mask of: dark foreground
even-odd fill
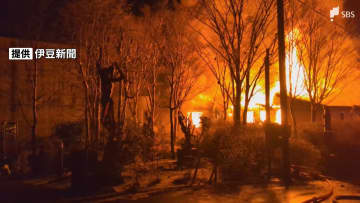
[[[118,194],[114,193],[107,195],[95,195],[89,194],[85,196],[74,196],[70,194],[68,190],[61,189],[57,188],[50,184],[34,184],[34,181],[26,181],[1,179],[0,184],[0,203],[44,202],[48,203],[73,202],[131,202],[139,203],[144,202],[174,203],[199,202],[221,202],[225,203],[240,202],[268,202],[275,203],[286,202],[290,203],[303,202],[316,196],[323,195],[333,189],[334,193],[331,199],[324,202],[332,202],[334,196],[339,195],[360,195],[360,186],[336,180],[324,181],[315,181],[302,185],[293,185],[288,190],[276,182],[270,184],[266,186],[262,185],[248,185],[228,186],[220,185],[216,187],[210,186],[180,186],[171,189],[167,188],[157,188],[157,190],[145,191],[141,191],[130,194]],[[346,202],[360,202],[360,201],[343,201]]]
[[[45,203],[54,202],[59,202],[63,195],[63,191],[58,190],[47,187],[41,186],[36,186],[29,184],[25,184],[23,181],[15,180],[0,179],[0,202],[5,203],[10,203],[14,202],[18,203],[33,202]]]

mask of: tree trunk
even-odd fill
[[[270,136],[269,128],[271,123],[270,110],[270,63],[269,56],[270,58],[269,49],[266,49],[265,66],[265,107],[266,113],[265,128],[265,132],[267,159],[267,176],[268,180],[270,180],[272,175],[271,164],[272,166],[272,147],[270,141],[271,141]]]
[[[171,146],[171,150],[172,158],[175,158],[174,143],[175,145],[174,141],[175,143],[174,136],[174,125],[173,114],[173,110],[170,106],[169,110],[170,122],[170,136],[171,140],[170,142]]]
[[[292,121],[293,127],[292,125],[293,131],[293,133],[296,138],[297,134],[297,124],[296,119],[294,105],[292,100],[290,103],[290,110]],[[293,100],[295,99],[290,99]]]
[[[284,14],[284,4],[283,0],[277,0],[277,10],[278,32],[278,47],[279,55],[279,71],[280,93],[281,117],[281,122],[283,130],[282,134],[283,138],[283,178],[286,186],[289,186],[291,180],[290,177],[290,163],[289,156],[290,158],[289,152],[290,154],[289,147],[289,141],[290,133],[288,125],[288,112],[287,93],[286,80],[285,59],[286,55],[285,51],[285,47]]]
[[[88,102],[88,92],[87,87],[84,79],[83,81],[84,95],[85,101],[84,112],[85,136],[85,174],[89,173],[88,172],[89,158],[88,154],[89,150],[89,124],[88,107],[89,109]]]
[[[265,107],[266,111],[266,123],[269,124],[271,123],[270,110],[270,61],[269,56],[270,58],[269,49],[266,49],[265,66],[265,89],[266,103]]]
[[[249,100],[248,102],[246,97],[245,99],[245,103],[243,113],[243,125],[245,126],[247,123],[247,114],[248,110]]]
[[[227,119],[227,108],[228,108],[226,104],[225,98],[224,96],[223,110],[223,118],[225,122]]]
[[[101,113],[102,109],[101,108],[101,104],[100,100],[98,100],[97,107],[97,126],[96,130],[97,128],[96,135],[97,139],[96,141],[97,143],[95,144],[99,144],[101,141],[101,124],[102,126],[101,117]],[[101,96],[101,92],[100,90],[100,94]]]
[[[91,113],[90,122],[90,129],[89,127],[90,131],[90,144],[91,146],[94,142],[95,138],[95,133],[96,131],[94,117],[94,112]]]
[[[180,110],[176,109],[175,109],[173,113],[173,116],[174,120],[173,118],[174,124],[174,133],[173,131],[174,135],[173,139],[174,147],[174,152],[177,152],[175,151],[176,139],[177,134],[178,118],[178,111]]]
[[[32,109],[33,117],[32,134],[32,152],[34,156],[36,152],[36,133],[38,120],[37,103],[37,61],[35,58],[34,63],[33,81],[33,88]]]
[[[85,123],[85,144],[87,149],[89,145],[89,123],[88,108],[89,108],[88,103],[89,103],[88,100],[88,94],[87,90],[88,91],[85,84],[84,85],[84,92],[85,102],[84,115],[85,119],[84,117]]]
[[[155,74],[154,73],[153,78],[154,76],[153,81],[154,79],[153,83],[154,81],[152,92],[152,105],[151,109],[152,107],[151,112],[151,122],[150,126],[152,131],[154,131],[154,125],[156,105],[155,104],[156,100],[155,96],[156,98],[156,91],[155,78]]]
[[[175,159],[175,127],[174,112],[175,108],[173,108],[175,102],[174,95],[174,88],[173,83],[174,85],[173,81],[170,86],[170,94],[169,101],[170,125],[170,135],[171,141],[170,139],[171,149],[171,154],[173,159]]]
[[[234,113],[233,117],[234,121],[234,126],[239,127],[241,124],[241,86],[239,81],[236,82],[235,104],[233,104],[234,109]]]
[[[118,87],[119,88],[118,95],[118,110],[117,108],[118,112],[117,113],[118,123],[120,123],[121,119],[121,113],[122,97],[122,81],[120,81]]]
[[[311,122],[314,123],[316,122],[316,110],[317,112],[316,104],[312,103],[311,104],[311,109],[310,107],[311,113]]]
[[[246,80],[245,95],[245,102],[243,114],[243,125],[246,125],[247,123],[247,116],[248,108],[250,100],[250,94],[249,96],[250,90],[250,71],[249,71],[246,76]]]

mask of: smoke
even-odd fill
[[[358,57],[357,62],[360,62],[360,1],[358,0],[344,0],[343,5],[343,10],[348,11],[354,11],[355,13],[355,18],[351,19],[346,19],[345,22],[345,29],[347,33],[351,36],[355,46],[356,46],[358,54],[357,59]],[[358,70],[360,70],[360,67],[358,67]]]
[[[345,11],[355,11],[355,15],[356,15],[354,19],[346,19],[345,26],[347,32],[353,37],[360,39],[360,1],[358,0],[344,0],[343,7]]]

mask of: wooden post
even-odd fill
[[[283,0],[277,0],[277,10],[278,30],[278,34],[279,68],[280,92],[281,119],[281,123],[283,128],[281,137],[283,141],[283,176],[286,187],[290,184],[290,174],[289,151],[289,141],[290,133],[288,123],[288,116],[287,93],[286,83],[285,68],[285,42],[284,19],[284,9]]]
[[[266,49],[265,66],[265,87],[266,103],[265,107],[266,111],[266,124],[269,124],[271,122],[270,111],[270,69],[269,71],[270,67],[269,54],[269,49]]]
[[[265,130],[266,147],[267,153],[267,160],[268,164],[267,168],[268,172],[268,180],[270,180],[272,175],[271,171],[272,153],[271,145],[270,140],[271,140],[270,137],[269,129],[271,121],[270,112],[270,68],[269,53],[269,49],[266,49],[265,66],[265,94],[266,98],[265,107],[266,113]]]

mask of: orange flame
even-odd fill
[[[289,51],[286,56],[286,82],[288,94],[294,96],[299,97],[306,98],[307,93],[304,84],[305,78],[304,73],[304,69],[303,65],[299,62],[297,49],[295,41],[300,37],[300,33],[298,29],[295,29],[287,35],[287,41],[290,44]],[[248,123],[255,123],[255,114],[254,109],[258,109],[265,105],[265,91],[263,86],[257,85],[255,88],[253,97],[251,99],[248,106],[249,110],[247,114]],[[273,103],[275,95],[280,92],[280,84],[277,80],[273,86],[270,91],[270,104],[273,108],[277,108],[275,115],[275,122],[281,124],[281,113],[280,106],[275,106]],[[193,123],[197,128],[200,127],[200,118],[203,112],[190,112]],[[266,111],[260,109],[259,113],[260,121],[264,122],[266,119]],[[201,93],[198,97],[201,101],[210,101],[210,97]],[[229,117],[233,117],[233,108],[234,108],[231,104],[228,109],[227,114]],[[245,107],[245,102],[243,98],[241,105]],[[193,103],[196,101],[192,101]]]
[[[300,37],[299,30],[295,29],[287,35],[287,40],[289,44],[289,51],[286,56],[286,82],[288,93],[292,95],[293,96],[297,96],[306,97],[307,93],[305,88],[304,85],[305,78],[304,73],[304,69],[303,65],[299,62],[298,57],[297,51],[296,40]]]
[[[201,116],[204,114],[201,112],[188,112],[187,117],[188,115],[188,117],[192,122],[195,127],[195,128],[199,128],[201,125]]]

